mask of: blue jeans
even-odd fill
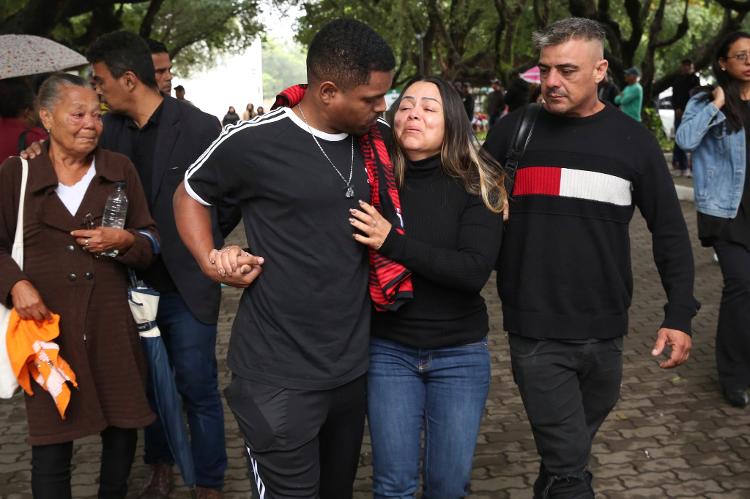
[[[424,430],[424,498],[452,499],[468,496],[472,465],[472,460],[490,381],[490,358],[486,339],[473,344],[437,349],[415,349],[390,341],[374,338],[371,342],[368,381],[368,418],[373,450],[373,492],[375,498],[402,498],[415,496],[419,486],[420,438]]]
[[[191,446],[195,466],[197,486],[220,489],[224,483],[224,475],[227,465],[223,409],[218,386],[215,350],[217,330],[215,324],[204,324],[195,318],[177,292],[166,292],[161,295],[157,317],[157,322],[174,370],[177,389],[181,395],[190,431]],[[145,429],[145,463],[152,464],[174,462],[160,419]]]

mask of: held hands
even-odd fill
[[[219,250],[215,249],[211,250],[208,256],[209,267],[204,268],[204,272],[215,281],[235,287],[242,288],[246,288],[261,274],[264,261],[264,257],[259,257],[246,252],[236,245],[230,245]]]
[[[51,319],[51,313],[44,303],[40,295],[34,286],[27,280],[22,280],[15,283],[11,290],[12,301],[13,305],[21,319],[31,319],[37,321],[45,321]]]
[[[83,229],[71,231],[71,235],[76,238],[76,242],[84,250],[96,254],[116,249],[121,253],[127,251],[133,244],[135,240],[135,236],[126,230],[108,227],[100,227],[93,229]]]
[[[666,328],[661,328],[657,333],[657,339],[652,352],[652,356],[657,357],[662,354],[666,346],[671,347],[671,353],[668,359],[658,362],[661,369],[670,369],[684,363],[688,359],[692,345],[692,338],[687,334],[678,330]]]
[[[350,209],[351,218],[349,220],[352,226],[364,234],[355,233],[353,236],[356,241],[369,247],[376,250],[380,249],[388,235],[392,227],[391,223],[387,220],[372,206],[365,202],[360,200],[359,204],[362,210]]]

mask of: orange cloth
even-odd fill
[[[52,313],[52,319],[45,322],[38,322],[30,319],[22,320],[14,308],[11,313],[6,339],[7,350],[11,365],[20,385],[29,396],[33,395],[31,384],[32,378],[52,396],[61,418],[65,420],[65,413],[71,397],[71,391],[66,381],[77,387],[76,375],[68,364],[59,354],[59,346],[51,340],[59,336],[59,324],[60,316]]]

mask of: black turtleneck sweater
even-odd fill
[[[486,208],[480,197],[467,193],[460,181],[447,175],[442,169],[439,155],[420,161],[407,163],[405,186],[399,191],[406,233],[403,237],[392,230],[380,250],[382,254],[403,264],[413,272],[414,298],[395,312],[373,312],[372,335],[416,348],[437,348],[466,344],[480,340],[487,335],[488,321],[485,304],[480,292],[487,281],[497,259],[502,235],[502,217]]]

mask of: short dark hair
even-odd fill
[[[141,82],[150,87],[157,88],[155,77],[155,71],[148,44],[139,36],[131,32],[123,30],[102,35],[93,42],[86,52],[86,57],[91,64],[103,62],[115,78],[121,77],[125,72],[130,71],[136,75]]]
[[[151,38],[144,38],[147,44],[151,53],[152,54],[165,53],[169,52],[165,44],[159,41],[155,40]]]
[[[178,85],[173,89],[176,91],[183,91],[185,90],[183,86],[182,85]]]
[[[683,65],[691,65],[693,64],[693,60],[689,58],[686,58],[681,61],[682,66]]]
[[[384,39],[367,25],[352,19],[345,18],[332,21],[322,27],[310,44],[307,56],[307,69],[308,81],[322,81],[329,80],[343,88],[350,88],[367,84],[371,71],[391,71],[395,66],[395,60],[392,50]]]
[[[26,77],[16,77],[14,78],[4,79],[0,80],[0,117],[5,118],[15,118],[20,116],[23,112],[33,108],[34,102],[34,93],[31,85]]]
[[[540,50],[546,47],[559,45],[573,39],[580,39],[588,41],[595,40],[600,42],[603,47],[606,37],[606,32],[602,24],[597,21],[591,19],[575,17],[572,17],[559,20],[540,30],[533,32],[532,39],[535,47]]]

